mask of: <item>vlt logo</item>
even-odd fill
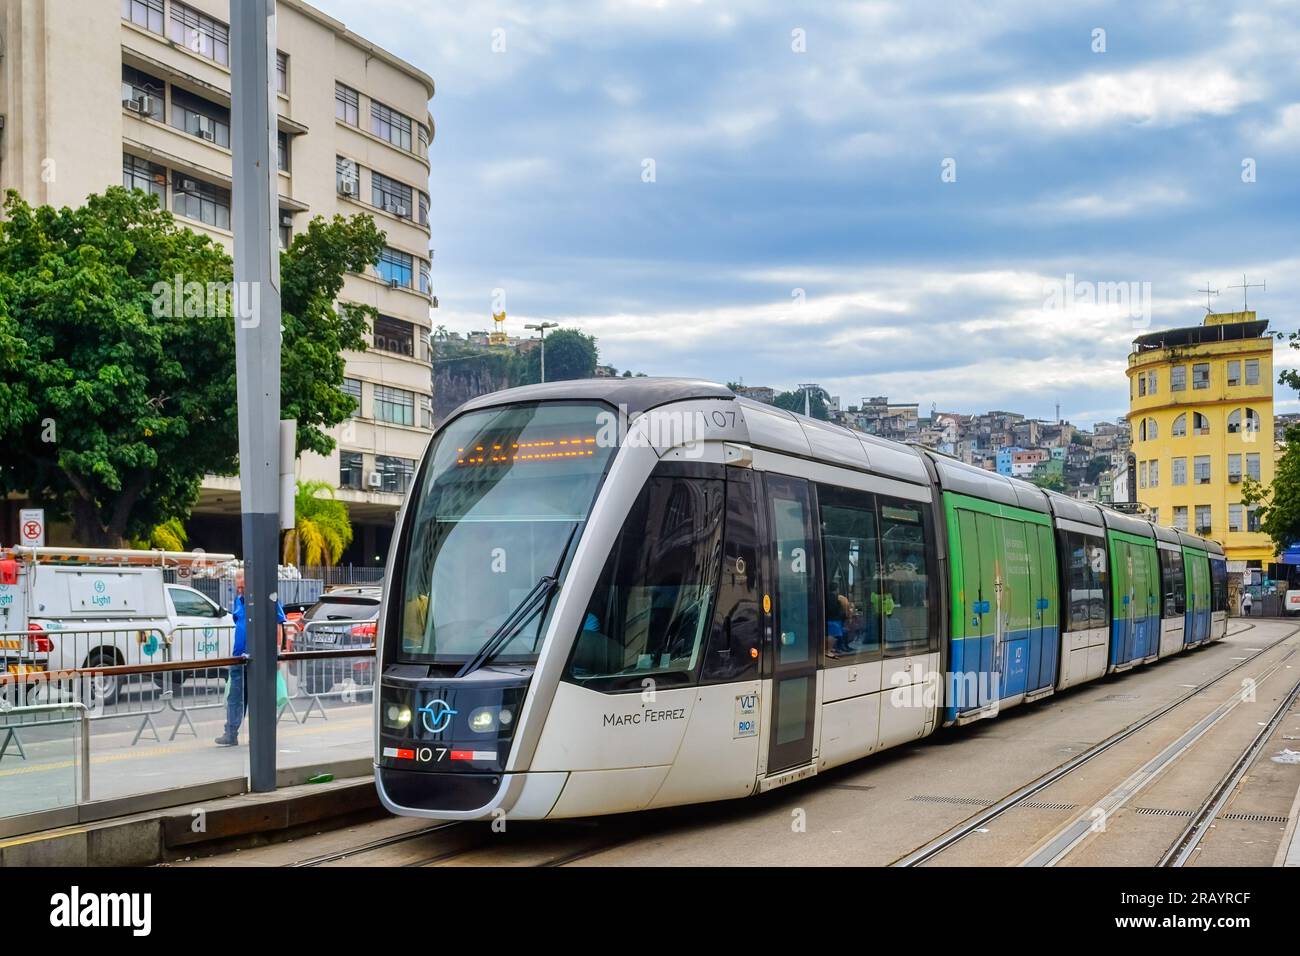
[[[419,709],[423,725],[429,733],[437,734],[447,729],[457,711],[440,698],[429,702]]]
[[[94,582],[93,588],[96,594],[91,598],[91,603],[98,607],[103,607],[108,606],[111,602],[111,597],[106,592],[106,584],[101,578]]]

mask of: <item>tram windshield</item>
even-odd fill
[[[543,403],[502,407],[464,414],[439,433],[430,449],[428,464],[410,505],[414,511],[400,595],[400,659],[413,662],[460,663],[474,656],[547,575],[563,574],[567,557],[587,518],[616,444],[597,440],[609,409],[604,405]],[[493,657],[499,662],[535,661],[552,600],[542,601]]]

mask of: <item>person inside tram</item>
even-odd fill
[[[833,656],[850,652],[846,630],[846,625],[850,617],[850,603],[848,598],[840,592],[837,585],[830,583],[827,588],[826,603],[827,654]]]

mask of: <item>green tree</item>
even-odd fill
[[[594,377],[598,359],[598,350],[595,338],[576,329],[561,328],[546,336],[546,381],[555,381],[590,378]],[[511,374],[512,383],[516,385],[534,384],[540,382],[541,348],[536,347],[516,357]]]
[[[295,498],[295,528],[285,533],[283,544],[283,563],[288,564],[303,564],[307,566],[334,565],[352,541],[353,531],[346,506],[334,497],[333,489],[324,481],[297,481]]]
[[[1300,540],[1300,425],[1291,425],[1285,431],[1283,452],[1277,463],[1273,482],[1267,486],[1248,476],[1243,477],[1241,498],[1244,505],[1257,505],[1261,531],[1267,534],[1279,553]]]
[[[1031,476],[1030,481],[1037,486],[1043,489],[1064,492],[1066,487],[1064,479],[1062,475],[1046,471],[1037,471]]]
[[[154,527],[147,538],[132,539],[129,543],[132,548],[141,549],[157,549],[177,552],[185,550],[188,537],[180,518],[171,518],[166,521]]]
[[[71,519],[78,542],[104,547],[147,536],[170,519],[187,519],[206,473],[230,474],[236,470],[238,453],[231,260],[219,243],[179,225],[146,194],[113,186],[77,208],[32,207],[10,191],[0,227],[0,438],[9,452],[0,459],[0,492],[23,492],[46,507],[52,519]],[[377,256],[383,238],[368,217],[314,221],[283,255],[283,414],[299,418],[298,446],[327,453],[333,444],[324,430],[349,417],[354,403],[339,391],[344,366],[339,350],[364,347],[366,320],[374,311],[357,306],[332,307],[346,269],[359,269]]]
[[[796,390],[778,393],[772,403],[777,407],[803,415],[805,407],[805,390]],[[809,408],[813,418],[825,421],[830,419],[829,410],[823,390],[813,390],[809,395]]]

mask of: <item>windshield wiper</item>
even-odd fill
[[[519,631],[545,603],[558,585],[560,572],[579,525],[576,521],[556,562],[553,572],[542,576],[510,613],[494,633],[472,658],[467,661],[455,675],[457,679],[464,677],[486,664],[517,635]]]

